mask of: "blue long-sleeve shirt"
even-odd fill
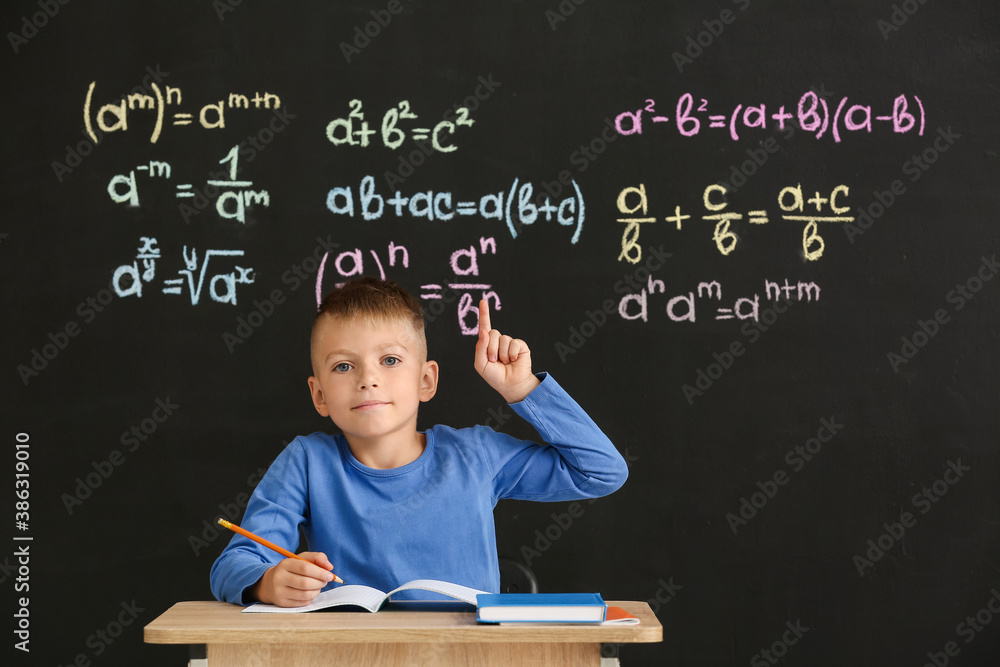
[[[426,431],[426,448],[416,460],[395,469],[374,469],[361,464],[353,455],[344,436],[319,433],[296,438],[279,455],[252,494],[241,526],[281,546],[296,545],[302,524],[310,550],[324,552],[346,583],[369,585],[385,592],[414,579],[439,579],[490,592],[499,592],[499,571],[493,513],[498,498],[544,501],[560,501],[604,496],[618,489],[627,478],[627,465],[610,440],[551,376],[540,374],[541,384],[512,409],[534,426],[546,444],[523,441],[482,426],[463,429],[436,426]],[[212,566],[210,587],[218,600],[247,605],[246,590],[283,557],[237,534]],[[395,597],[436,597],[421,591],[405,591]]]

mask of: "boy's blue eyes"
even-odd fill
[[[345,373],[349,371],[353,368],[351,364],[346,362],[342,362],[334,366],[333,370],[338,373]],[[386,358],[381,362],[387,366],[391,367],[401,364],[401,359],[391,356]]]

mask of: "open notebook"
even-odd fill
[[[451,583],[437,580],[421,579],[408,582],[387,593],[371,587],[362,585],[344,585],[321,592],[310,604],[300,607],[279,607],[275,605],[258,603],[244,609],[242,613],[301,613],[343,605],[358,606],[374,613],[395,593],[406,590],[424,590],[448,596],[475,606],[477,602],[476,595],[487,592]]]

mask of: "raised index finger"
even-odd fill
[[[491,325],[489,311],[488,301],[484,299],[479,302],[479,333],[481,336],[487,333],[491,330]]]

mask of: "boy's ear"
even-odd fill
[[[311,395],[315,408],[320,415],[324,417],[329,417],[330,415],[321,386],[317,379],[313,376],[308,378],[308,383]]]
[[[424,363],[424,371],[422,375],[419,394],[419,400],[422,402],[427,402],[436,394],[439,372],[439,367],[437,361],[428,361]]]

